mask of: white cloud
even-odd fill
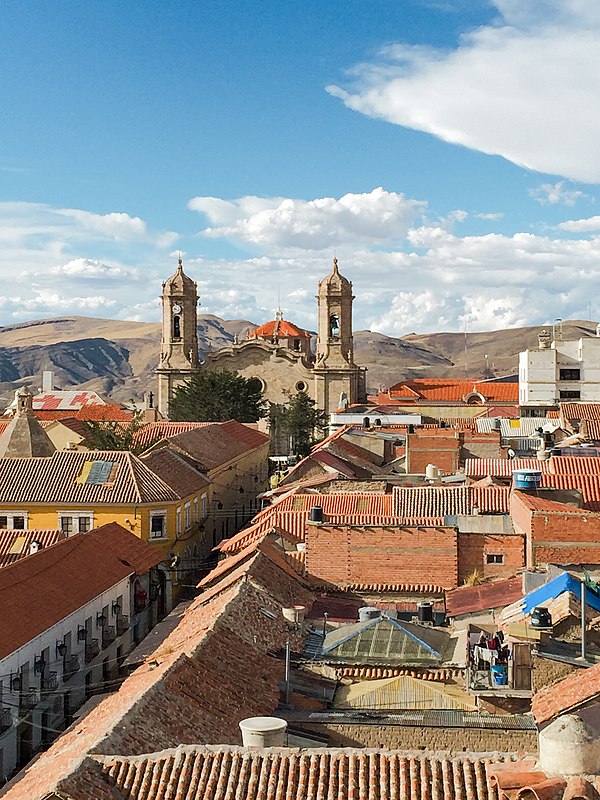
[[[579,232],[581,233],[599,231],[600,229],[600,216],[596,215],[589,218],[565,221],[556,226],[561,230],[572,232]]]
[[[595,0],[493,0],[500,16],[493,23],[465,33],[456,49],[446,50],[400,44],[385,47],[376,61],[354,67],[349,88],[332,85],[326,89],[353,110],[403,126],[432,134],[446,141],[486,153],[500,155],[513,162],[541,172],[556,174],[584,182],[600,182],[600,152],[596,144],[600,133],[600,107],[596,101],[600,84],[600,61],[597,56],[600,27],[600,4]]]
[[[125,277],[133,278],[137,277],[137,271],[117,266],[110,266],[96,259],[84,258],[76,258],[62,265],[49,268],[46,274],[53,275],[62,275],[86,279],[121,279]]]
[[[553,184],[548,183],[544,183],[534,188],[529,190],[529,195],[542,205],[553,205],[560,204],[568,206],[574,206],[577,200],[586,196],[584,192],[577,190],[565,188],[565,181],[560,181]]]
[[[188,204],[190,208],[206,215],[212,224],[201,233],[210,238],[228,238],[261,247],[267,251],[296,248],[318,250],[331,248],[341,243],[369,242],[373,244],[400,240],[425,206],[423,202],[406,198],[403,194],[386,191],[380,187],[368,193],[358,194],[349,193],[339,198],[320,198],[308,201],[288,198],[268,198],[246,197],[231,201],[224,201],[211,197],[194,197]]]
[[[503,219],[504,215],[504,212],[482,212],[480,213],[475,213],[474,216],[479,219],[485,220],[496,221]]]

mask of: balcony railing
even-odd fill
[[[30,689],[23,691],[20,695],[20,708],[30,710],[34,708],[40,701],[40,695],[38,689]]]
[[[44,674],[41,679],[41,690],[44,692],[52,692],[58,690],[58,681],[57,672],[52,671]]]
[[[63,681],[67,681],[71,678],[78,672],[80,668],[79,659],[78,655],[72,655],[64,659],[63,668]]]
[[[10,708],[4,708],[0,710],[0,733],[4,732],[12,727],[12,713]]]
[[[120,636],[128,630],[129,626],[129,615],[120,615],[117,619],[116,623],[117,635]]]
[[[103,649],[109,645],[115,640],[116,636],[116,631],[115,626],[104,626],[102,630],[102,645]]]
[[[100,650],[99,643],[97,639],[91,639],[86,643],[85,652],[85,662],[88,663],[92,660],[99,654]]]

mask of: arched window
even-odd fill
[[[339,322],[339,318],[337,314],[331,314],[329,318],[329,335],[333,337],[339,336],[340,331]]]
[[[177,339],[181,338],[181,331],[180,316],[176,314],[173,318],[173,339]]]

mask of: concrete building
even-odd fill
[[[318,331],[316,355],[311,352],[311,334],[284,319],[279,309],[275,319],[249,332],[245,340],[237,341],[215,352],[208,353],[201,362],[198,355],[197,316],[198,295],[196,283],[184,273],[181,258],[176,273],[162,285],[163,323],[159,365],[156,371],[158,376],[158,409],[164,417],[169,417],[169,407],[174,391],[201,370],[234,371],[246,378],[256,378],[260,381],[264,399],[272,404],[285,404],[290,393],[305,391],[324,411],[331,412],[340,407],[342,394],[349,403],[364,402],[366,368],[355,365],[352,329],[352,283],[339,273],[338,260],[334,259],[332,272],[318,284]]]
[[[557,408],[560,402],[569,401],[596,402],[600,401],[600,328],[596,336],[570,341],[563,341],[543,329],[538,336],[538,348],[524,351],[519,354],[519,403],[523,411],[523,415],[536,416],[544,416],[546,409]]]

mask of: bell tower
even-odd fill
[[[340,274],[337,258],[333,258],[333,271],[319,283],[317,296],[318,304],[318,331],[316,361],[314,369],[315,377],[315,396],[317,405],[329,413],[339,408],[341,393],[345,394],[350,404],[365,400],[365,377],[366,369],[358,367],[354,362],[352,322],[352,307],[354,298],[351,282]]]
[[[174,390],[198,370],[197,307],[198,303],[197,284],[183,272],[182,258],[179,257],[177,271],[163,283],[162,302],[162,333],[159,365],[157,369],[158,379],[158,410],[163,416],[168,417],[169,403]]]

